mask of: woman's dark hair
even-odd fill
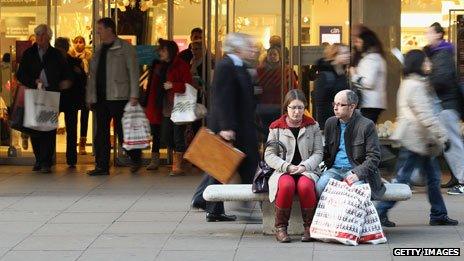
[[[10,53],[6,53],[4,54],[3,54],[2,58],[2,62],[7,63],[9,63],[11,60],[11,55]]]
[[[173,41],[167,40],[161,38],[158,40],[159,48],[159,49],[166,48],[168,53],[170,62],[172,62],[177,55],[179,51],[177,43]]]
[[[433,28],[436,33],[440,33],[441,35],[441,39],[443,39],[445,34],[445,30],[444,29],[441,25],[440,23],[436,22],[435,22],[429,27]]]
[[[298,89],[293,89],[289,91],[288,91],[285,97],[284,102],[284,111],[287,111],[287,108],[292,101],[297,100],[302,101],[304,105],[306,108],[308,104],[304,94],[302,90]]]
[[[379,53],[382,57],[385,57],[385,55],[381,41],[379,39],[375,33],[375,32],[367,28],[365,28],[358,36],[363,42],[362,50],[361,51],[362,53],[371,52]]]
[[[406,53],[404,57],[404,61],[403,76],[405,77],[409,75],[414,73],[417,74],[424,76],[425,74],[422,69],[426,56],[425,52],[422,51],[417,49],[415,49]]]

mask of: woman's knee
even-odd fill
[[[289,175],[283,175],[279,178],[278,187],[278,191],[283,192],[289,193],[293,193],[295,190],[295,182],[293,178]]]

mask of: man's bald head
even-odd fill
[[[358,97],[355,92],[354,92],[350,90],[344,90],[337,93],[334,98],[333,108],[335,116],[341,120],[341,121],[346,122],[351,118],[357,106],[358,102]]]

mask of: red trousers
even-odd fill
[[[285,174],[280,177],[278,183],[278,189],[275,202],[276,206],[280,208],[292,208],[293,197],[297,191],[301,208],[315,208],[317,203],[316,196],[315,186],[315,182],[311,179],[305,176],[301,175],[293,175]]]

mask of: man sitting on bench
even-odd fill
[[[324,134],[325,138],[324,155],[324,161],[327,168],[318,181],[316,187],[317,194],[320,196],[331,178],[338,180],[343,180],[350,184],[368,182],[371,188],[373,200],[380,198],[385,192],[386,188],[382,183],[378,168],[380,160],[380,147],[375,125],[372,121],[362,116],[356,108],[358,104],[358,97],[355,92],[348,90],[343,90],[336,95],[334,99],[333,108],[335,116],[328,119],[325,124]]]

